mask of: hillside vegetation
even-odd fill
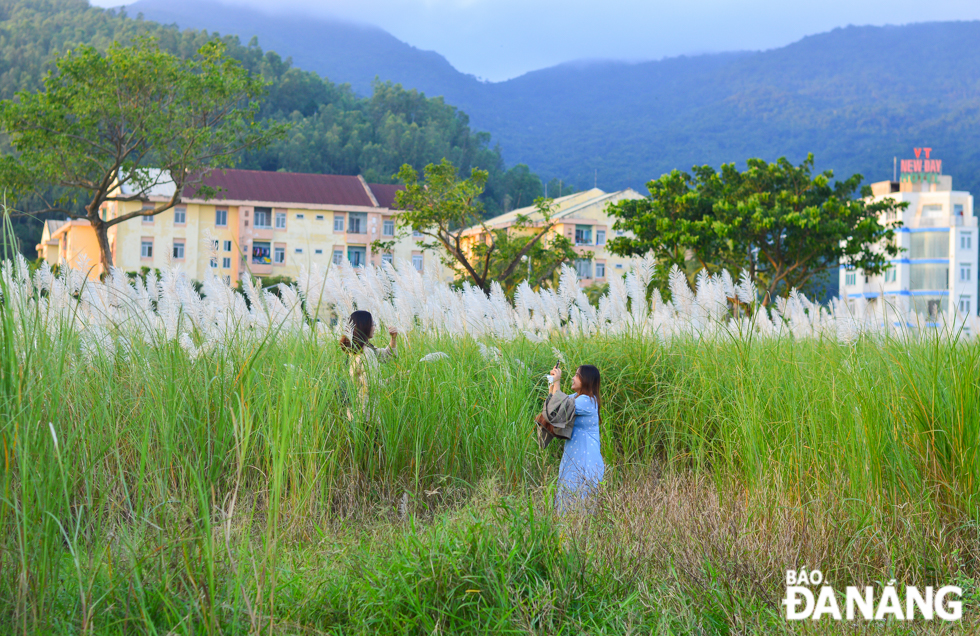
[[[365,92],[376,75],[445,99],[469,114],[475,127],[488,131],[501,143],[506,161],[527,163],[546,178],[559,177],[585,188],[594,182],[606,190],[630,186],[641,190],[646,182],[672,170],[758,157],[772,161],[784,155],[797,164],[813,151],[818,170],[833,169],[843,178],[859,172],[869,181],[887,180],[892,174],[892,157],[909,156],[913,147],[931,146],[958,188],[980,191],[980,152],[976,151],[980,113],[980,22],[925,23],[902,26],[839,28],[774,50],[679,57],[644,63],[574,62],[532,72],[505,82],[483,83],[452,68],[443,57],[399,43],[386,33],[319,19],[267,15],[238,7],[233,13],[214,1],[140,0],[131,9],[183,26],[215,28],[276,43],[276,51],[302,61],[301,65]],[[316,38],[318,32],[337,34],[346,47],[342,54],[335,43]]]
[[[309,71],[298,69],[275,52],[264,51],[254,39],[245,46],[234,36],[224,36],[230,55],[270,82],[268,95],[262,104],[261,117],[293,122],[290,137],[265,150],[244,156],[240,168],[362,175],[370,182],[391,183],[401,164],[408,163],[419,170],[446,157],[466,173],[473,166],[488,170],[489,178],[483,201],[487,214],[493,215],[512,208],[530,204],[543,190],[540,179],[521,164],[506,170],[498,147],[491,147],[489,134],[472,131],[466,114],[438,98],[432,98],[387,82],[377,82],[370,97],[358,97],[347,84],[336,84]],[[53,68],[52,58],[84,42],[104,49],[112,40],[126,41],[141,33],[156,36],[162,48],[184,57],[192,56],[214,34],[199,30],[184,30],[89,7],[85,0],[4,0],[0,2],[0,99],[11,99],[18,90],[39,90],[44,73]],[[35,219],[20,219],[16,228],[22,253],[33,259],[41,223]]]

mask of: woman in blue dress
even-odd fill
[[[604,476],[604,462],[601,454],[599,429],[601,400],[600,391],[600,373],[594,365],[582,365],[577,369],[572,381],[571,387],[574,394],[576,413],[572,435],[565,443],[559,470],[555,504],[558,511],[563,512],[577,501],[587,498]],[[551,372],[555,379],[550,388],[551,393],[559,390],[562,370],[556,366]]]

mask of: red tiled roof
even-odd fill
[[[380,207],[395,209],[395,197],[397,192],[405,190],[405,185],[376,184],[368,184],[373,193]]]
[[[213,171],[205,181],[210,187],[221,188],[214,200],[256,201],[278,203],[341,205],[375,207],[358,176],[332,175],[228,169]],[[188,189],[185,198],[190,199],[196,198],[194,189]]]

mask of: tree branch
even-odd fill
[[[158,206],[151,210],[141,210],[135,211],[116,217],[105,222],[105,226],[109,227],[133,218],[139,216],[148,217],[157,215],[173,207],[181,202],[180,191],[175,189],[174,193],[168,202]]]
[[[533,247],[556,223],[551,223],[542,229],[542,231],[530,241],[528,243],[516,256],[511,263],[501,275],[501,279],[507,279],[514,271],[518,265],[521,258],[527,254]]]

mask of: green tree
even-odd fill
[[[529,206],[544,193],[541,178],[531,172],[528,166],[524,164],[518,164],[506,171],[503,179],[506,192],[504,202],[504,212]]]
[[[724,268],[734,273],[746,268],[756,285],[765,292],[764,303],[795,288],[803,289],[820,274],[844,264],[861,269],[868,274],[880,274],[899,250],[894,243],[894,230],[899,222],[880,224],[878,215],[906,207],[890,199],[875,203],[854,196],[869,197],[870,187],[861,187],[861,174],[831,184],[832,170],[813,176],[813,154],[797,167],[784,158],[772,163],[750,158],[744,171],[737,170],[734,164],[724,164],[719,172],[708,166],[693,167],[693,175],[676,170],[648,183],[649,196],[640,200],[626,200],[610,206],[609,213],[618,218],[613,229],[630,231],[633,235],[609,240],[608,249],[618,255],[643,255],[651,252],[664,266],[678,265],[690,272],[705,269],[716,272]]]
[[[557,178],[553,178],[547,182],[545,189],[545,195],[552,198],[559,198],[573,194],[579,191],[576,188],[567,182]]]
[[[404,164],[396,176],[407,186],[396,197],[398,235],[403,236],[413,231],[423,235],[422,248],[438,253],[443,263],[484,291],[489,294],[492,281],[498,281],[509,292],[525,277],[525,272],[531,271],[532,283],[539,285],[553,274],[559,264],[577,256],[569,241],[563,236],[553,237],[550,242],[543,241],[554,223],[550,201],[540,198],[534,203],[543,217],[540,225],[532,223],[528,217],[522,216],[508,229],[491,229],[482,223],[482,204],[479,199],[487,180],[487,172],[474,167],[468,179],[460,179],[452,163],[445,158],[439,163],[425,166],[423,183],[419,181],[418,174],[412,166]],[[482,235],[464,235],[466,230],[478,224],[482,225]],[[376,242],[379,249],[390,248],[393,242]]]
[[[244,159],[244,166],[256,169],[362,175],[369,182],[392,183],[401,165],[407,163],[420,173],[426,165],[447,158],[464,174],[475,168],[487,171],[487,180],[479,198],[486,215],[493,216],[504,212],[509,202],[511,208],[530,205],[541,190],[540,179],[523,165],[506,170],[499,148],[491,148],[489,134],[470,130],[468,116],[445,102],[441,97],[430,98],[421,93],[390,82],[373,82],[374,94],[369,98],[356,98],[347,87],[340,88],[311,74],[292,68],[272,53],[267,53],[264,61],[254,67],[272,82],[269,98],[262,112],[279,121],[287,121],[293,124],[288,137],[256,152],[249,152]]]
[[[225,45],[214,40],[203,45],[193,59],[183,60],[161,49],[153,38],[139,37],[130,45],[112,44],[104,54],[89,45],[80,46],[57,60],[56,71],[47,73],[41,93],[18,92],[16,99],[0,102],[0,125],[11,137],[15,153],[0,159],[0,182],[13,196],[46,196],[56,187],[62,196],[45,202],[49,211],[58,211],[70,217],[87,219],[95,230],[105,271],[113,265],[107,228],[138,216],[154,216],[180,203],[183,190],[193,186],[202,197],[215,194],[202,181],[212,169],[232,166],[235,158],[242,150],[265,143],[284,132],[282,125],[264,126],[255,121],[259,99],[265,91],[264,82],[225,54]],[[106,203],[144,200],[152,189],[170,181],[174,187],[172,197],[152,208],[109,217],[103,212]]]
[[[591,260],[593,252],[577,253],[570,240],[560,233],[552,233],[549,238],[546,231],[555,225],[550,219],[553,213],[552,200],[539,197],[534,201],[534,206],[543,219],[544,232],[528,215],[519,215],[509,228],[490,228],[483,226],[484,233],[483,240],[471,244],[470,250],[475,261],[489,263],[487,280],[499,282],[505,293],[511,298],[519,283],[526,280],[531,287],[537,289],[553,282],[558,268],[563,264],[579,259]]]

